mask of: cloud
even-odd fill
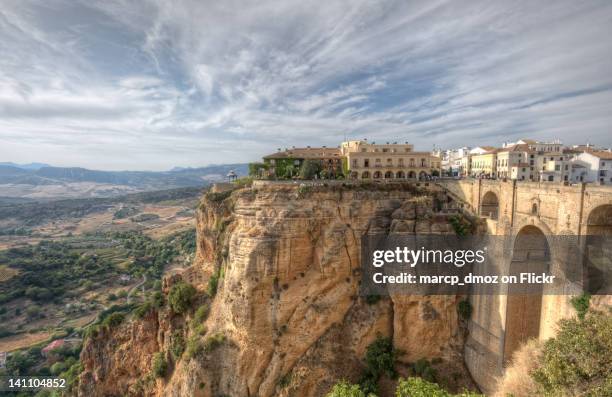
[[[0,11],[0,63],[0,157],[15,161],[42,161],[99,168],[165,169],[174,166],[253,160],[278,147],[296,145],[337,144],[343,137],[412,142],[420,149],[442,146],[493,144],[523,136],[538,139],[559,138],[568,143],[586,141],[609,146],[612,127],[612,51],[608,39],[612,34],[612,3],[605,1],[490,2],[486,1],[424,1],[420,2],[355,0],[303,1],[157,1],[135,2],[120,0],[74,2],[57,0],[48,2],[7,1]]]

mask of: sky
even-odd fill
[[[33,162],[111,170],[163,170],[176,167],[253,161],[280,148],[311,145],[337,146],[344,139],[410,142],[419,150],[496,144],[526,138],[612,146],[612,1],[460,1],[308,0],[250,1],[3,0],[0,9],[0,161]]]

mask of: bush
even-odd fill
[[[153,361],[152,369],[154,376],[158,378],[162,378],[166,376],[166,373],[168,368],[168,364],[165,358],[163,353],[159,352],[154,354]]]
[[[540,365],[532,374],[533,378],[541,389],[539,394],[552,396],[563,395],[586,395],[597,396],[612,395],[612,367],[611,363],[612,351],[612,316],[598,312],[592,312],[585,316],[583,320],[572,319],[560,321],[558,335],[544,343]]]
[[[170,351],[172,355],[175,360],[179,360],[185,350],[185,341],[181,331],[175,331],[171,338],[171,342]]]
[[[191,306],[192,300],[196,293],[196,289],[190,284],[184,282],[180,282],[174,285],[173,285],[169,293],[168,299],[170,306],[174,313],[180,314],[186,312],[189,307]]]
[[[472,307],[470,302],[467,300],[463,300],[458,303],[457,309],[460,316],[465,320],[467,320],[471,318],[472,311]]]
[[[582,294],[582,295],[574,297],[570,300],[572,305],[576,311],[579,318],[583,320],[589,308],[590,302],[590,298],[591,298],[590,294]]]
[[[382,296],[380,295],[367,295],[365,299],[367,304],[369,305],[373,305],[377,303],[381,300]]]
[[[42,313],[42,311],[40,307],[35,305],[31,305],[26,308],[26,314],[29,319],[34,319],[40,317]]]
[[[341,381],[333,386],[332,390],[325,397],[366,397],[366,394],[360,389],[359,385],[350,384],[345,381]]]
[[[134,315],[138,318],[142,318],[152,310],[153,306],[150,302],[146,302],[138,306],[134,311]]]
[[[459,394],[451,394],[436,384],[420,378],[411,377],[407,379],[400,378],[396,391],[396,397],[478,397],[482,395],[466,391]]]
[[[121,324],[125,318],[125,315],[122,313],[114,312],[109,315],[103,320],[102,325],[109,328],[113,328]]]
[[[67,366],[62,362],[55,362],[50,368],[50,372],[51,374],[56,376],[63,372],[67,369]]]
[[[216,294],[220,277],[220,270],[216,270],[211,276],[208,282],[207,288],[207,292],[210,297],[214,297]]]
[[[301,179],[313,179],[320,171],[321,167],[319,161],[309,160],[305,160],[302,164],[301,169],[300,167],[299,175]]]
[[[224,335],[220,333],[215,333],[217,334],[212,335],[207,338],[206,339],[204,343],[204,351],[208,353],[214,350],[220,346],[222,345],[225,340],[225,336]]]
[[[189,339],[186,346],[186,353],[185,353],[188,359],[195,357],[200,354],[204,351],[204,347],[202,343],[202,342],[198,336],[193,336],[189,338]]]
[[[207,317],[209,308],[207,304],[203,304],[197,309],[194,315],[193,322],[197,325],[203,322],[206,318]]]
[[[388,337],[383,337],[379,336],[374,342],[367,347],[365,359],[368,373],[372,375],[376,380],[381,375],[385,374],[391,378],[395,378],[396,374],[394,366],[398,353],[393,346],[391,339]]]

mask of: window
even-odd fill
[[[383,147],[382,152],[386,153],[390,151],[389,150],[388,148],[384,148]]]
[[[533,215],[537,215],[538,211],[538,207],[536,203],[533,203],[532,206],[532,211],[531,211]]]
[[[554,178],[551,174],[549,177],[548,175],[548,181],[552,182],[553,180],[554,182]]]
[[[561,166],[559,165],[555,165],[555,171],[560,171]]]
[[[369,159],[364,159],[364,167],[367,168],[369,167]]]
[[[358,161],[355,159],[353,159],[352,163],[353,167],[357,167],[358,165]]]
[[[426,165],[426,161],[425,159],[421,159],[421,167],[425,167]]]

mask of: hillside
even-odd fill
[[[26,198],[39,199],[63,198],[100,197],[111,197],[134,192],[205,185],[211,182],[223,180],[229,171],[233,170],[239,175],[247,175],[247,164],[229,164],[227,165],[214,165],[205,167],[177,169],[163,172],[143,171],[101,171],[75,167],[69,168],[45,166],[39,168],[35,167],[20,167],[12,165],[0,165],[0,197]]]

